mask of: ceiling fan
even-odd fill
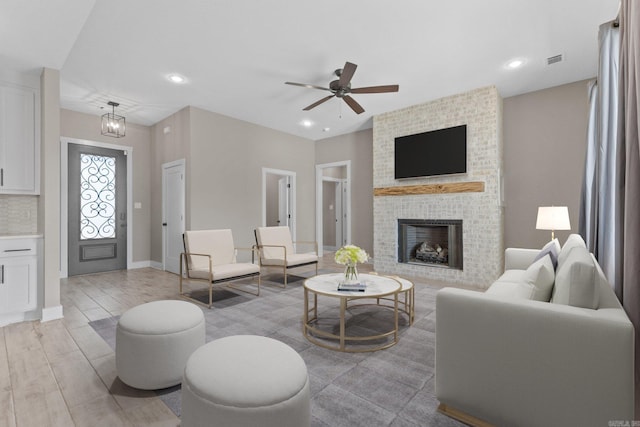
[[[339,79],[331,81],[328,88],[310,84],[306,84],[291,82],[285,82],[285,84],[328,91],[332,92],[332,94],[302,109],[307,111],[312,109],[334,97],[342,98],[356,114],[361,114],[366,110],[348,94],[353,93],[380,93],[397,92],[399,89],[399,85],[389,85],[355,88],[351,88],[351,80],[356,70],[357,65],[346,61],[344,68],[335,70],[334,73]]]

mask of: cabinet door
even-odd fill
[[[37,304],[36,287],[37,261],[35,257],[16,257],[0,259],[0,313],[9,313],[29,311],[36,308]]]
[[[4,193],[25,194],[37,194],[39,185],[36,180],[36,163],[37,157],[36,134],[36,91],[26,88],[22,88],[3,86],[0,89],[0,192]]]

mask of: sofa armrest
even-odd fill
[[[622,310],[593,310],[529,300],[507,300],[468,290],[445,288],[438,292],[436,299],[436,397],[444,404],[496,425],[542,426],[561,425],[602,426],[613,420],[632,420],[634,415],[634,390],[633,377],[634,349],[633,326]]]
[[[515,269],[524,270],[528,268],[533,262],[536,256],[539,254],[540,250],[535,249],[513,248],[507,248],[505,251],[505,270]]]

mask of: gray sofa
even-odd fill
[[[557,254],[557,269],[552,270],[552,283],[550,289],[546,289],[552,253],[534,262],[541,250],[507,248],[505,255],[505,273],[485,293],[447,287],[438,292],[436,300],[436,392],[441,411],[473,425],[482,421],[498,426],[557,426],[562,425],[607,426],[610,421],[634,420],[634,348],[633,327],[593,256],[587,252],[579,235],[572,235]],[[547,302],[543,300],[550,290],[551,298]]]

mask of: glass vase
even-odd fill
[[[344,282],[349,284],[352,283],[358,283],[357,263],[353,262],[348,262],[350,263],[345,264],[344,278]]]

